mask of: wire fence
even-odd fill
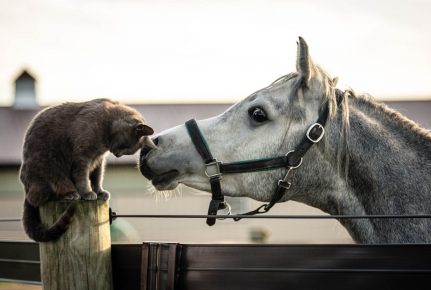
[[[0,218],[0,222],[16,222],[21,221],[21,218]]]
[[[199,215],[177,214],[116,214],[114,211],[111,215],[111,219],[122,218],[137,218],[160,219],[205,219],[209,218],[228,219],[289,219],[293,220],[304,219],[319,219],[323,220],[330,219],[336,219],[340,220],[345,219],[427,219],[431,218],[431,214],[403,215],[392,214],[378,215],[243,215],[239,214],[233,215],[219,215],[215,216],[211,215]],[[17,222],[21,221],[21,218],[12,217],[14,218],[0,218],[0,222]]]
[[[158,218],[162,219],[166,218],[177,219],[200,219],[213,218],[215,217],[221,219],[238,219],[236,218],[245,219],[413,219],[424,219],[431,218],[431,214],[409,215],[397,215],[393,214],[379,215],[243,215],[239,214],[235,215],[219,215],[215,216],[211,215],[190,215],[180,214],[176,215],[152,214],[141,215],[127,214],[116,214],[115,211],[112,215],[113,218]]]

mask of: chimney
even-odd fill
[[[13,105],[13,109],[24,110],[35,110],[39,108],[36,98],[35,84],[36,80],[27,70],[23,70],[21,74],[16,78],[15,83],[15,97]]]

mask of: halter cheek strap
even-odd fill
[[[220,182],[221,176],[219,165],[218,161],[213,157],[205,140],[195,120],[191,119],[185,123],[188,132],[191,138],[196,149],[202,158],[206,166],[205,172],[209,179],[211,187],[212,197],[208,211],[208,215],[216,216],[219,209],[224,209],[226,206],[224,202],[224,196],[222,195]],[[211,226],[215,224],[215,218],[207,218],[207,224]]]

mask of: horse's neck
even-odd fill
[[[414,123],[394,112],[367,101],[353,98],[350,108],[350,125],[348,141],[348,184],[362,202],[368,213],[388,212],[393,210],[400,214],[409,210],[405,206],[405,199],[412,199],[412,197],[430,192],[430,187],[431,139],[417,128]]]
[[[348,131],[347,175],[346,182],[336,190],[328,191],[327,201],[322,202],[325,211],[334,214],[423,214],[431,212],[431,138],[413,123],[396,113],[364,100],[351,98],[349,117],[350,127]],[[385,231],[389,232],[395,230],[396,222],[378,221],[366,220],[347,220],[343,222],[356,240],[363,242],[374,242],[384,240]],[[329,128],[329,144],[333,148],[340,148],[336,137],[341,130],[340,121]],[[387,241],[408,240],[409,238],[395,236],[387,238]]]

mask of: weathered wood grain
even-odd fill
[[[44,243],[40,243],[41,269],[42,282],[44,290],[112,290],[111,246],[109,216],[109,206],[107,201],[76,201],[76,210],[71,224],[67,232],[57,241]],[[61,215],[69,204],[68,202],[50,202],[40,208],[40,215],[43,223],[49,225],[55,222]]]

